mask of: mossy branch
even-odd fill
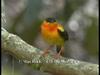
[[[2,49],[3,47],[2,51],[5,52],[7,52],[11,54],[14,58],[15,57],[20,60],[24,62],[27,60],[28,61],[33,61],[33,63],[37,63],[34,61],[38,61],[39,62],[35,65],[39,64],[38,66],[40,70],[47,72],[49,72],[53,74],[54,75],[99,75],[98,67],[100,67],[96,64],[88,63],[89,62],[84,62],[72,59],[65,58],[63,57],[58,58],[60,59],[55,59],[53,55],[52,54],[48,54],[48,55],[44,57],[41,55],[42,51],[40,49],[36,48],[35,47],[30,45],[25,42],[19,37],[16,35],[10,33],[3,28],[2,29]]]

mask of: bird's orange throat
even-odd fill
[[[52,32],[57,30],[57,25],[52,25],[46,24],[42,24],[41,29],[43,30]]]

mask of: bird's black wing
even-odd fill
[[[64,41],[68,40],[69,39],[67,31],[63,30],[65,31],[62,31],[58,29],[58,32],[62,39],[63,37]],[[56,46],[57,49],[56,50],[58,54],[61,49],[61,46]],[[60,54],[63,56],[63,53]]]
[[[65,41],[69,39],[67,31],[63,30],[65,31],[62,31],[58,29],[58,32],[59,34],[64,40]]]

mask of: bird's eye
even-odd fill
[[[46,21],[48,22],[52,22],[50,23],[56,22],[55,18],[47,18]]]

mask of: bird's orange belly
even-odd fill
[[[57,31],[53,32],[50,31],[49,33],[49,31],[47,32],[42,31],[42,35],[45,41],[50,44],[53,45],[63,45],[64,44],[64,40],[60,37]]]

